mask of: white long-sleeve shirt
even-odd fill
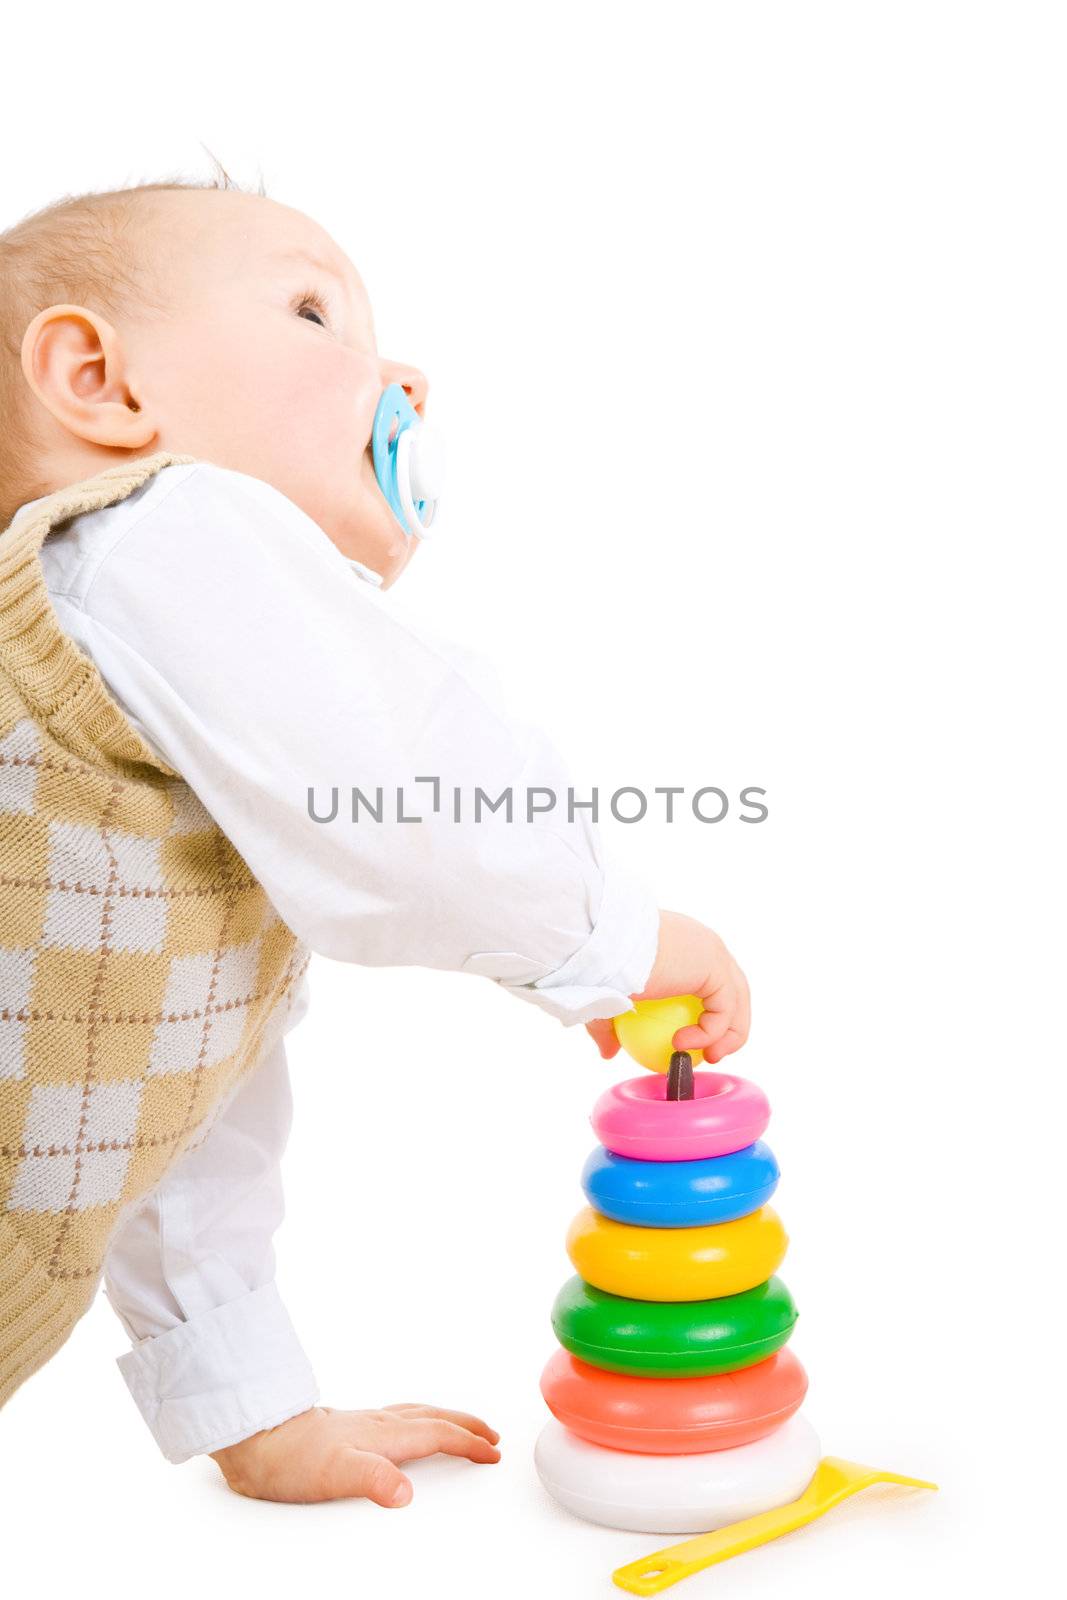
[[[61,626],[95,662],[111,693],[149,745],[179,771],[245,859],[285,921],[315,952],[366,965],[417,965],[482,974],[569,1025],[618,1014],[644,986],[655,958],[659,914],[649,888],[608,856],[586,810],[568,814],[566,766],[539,729],[508,714],[482,658],[404,618],[367,568],[346,559],[314,521],[267,483],[208,463],[167,467],[131,497],[51,534],[40,552],[44,574]],[[125,1221],[108,1250],[105,1291],[135,1344],[118,1362],[129,1388],[168,1460],[216,1449],[306,1409],[318,1398],[312,1372],[273,1283],[272,1236],[283,1211],[278,1167],[292,1114],[288,1071],[281,1043],[243,1085],[200,1148],[183,1159]],[[350,820],[353,787],[374,805],[380,788],[382,821]],[[493,800],[510,788],[515,808],[473,814],[476,787]],[[527,787],[556,793],[555,809],[526,818]]]

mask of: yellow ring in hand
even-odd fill
[[[619,1015],[613,1019],[614,1031],[621,1046],[633,1059],[648,1070],[664,1074],[668,1072],[673,1051],[673,1035],[682,1028],[697,1025],[704,1009],[703,1002],[699,997],[687,995],[635,1001],[633,1010]],[[698,1067],[705,1059],[703,1049],[690,1050],[693,1068]]]

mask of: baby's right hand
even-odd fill
[[[635,1000],[690,994],[701,997],[705,1006],[696,1024],[679,1029],[672,1040],[674,1050],[703,1050],[705,1060],[714,1063],[740,1048],[747,1039],[750,1025],[750,997],[747,979],[719,936],[699,921],[678,912],[661,911],[657,956],[644,991],[631,997]],[[586,1024],[604,1059],[612,1059],[620,1047],[610,1018]]]
[[[231,1489],[247,1497],[291,1503],[313,1503],[336,1499],[366,1497],[384,1507],[400,1507],[412,1500],[412,1485],[396,1463],[444,1452],[484,1464],[499,1461],[498,1434],[479,1418],[464,1413],[416,1404],[396,1404],[378,1410],[349,1411],[317,1406],[212,1454]]]

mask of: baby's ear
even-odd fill
[[[157,436],[156,424],[133,391],[126,354],[119,334],[106,318],[84,307],[59,303],[38,312],[24,332],[21,350],[22,371],[37,400],[71,435],[88,443],[110,448],[140,450]]]

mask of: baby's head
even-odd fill
[[[402,530],[377,484],[370,448],[372,420],[385,385],[399,382],[421,413],[428,385],[419,370],[378,356],[368,295],[352,264],[321,226],[306,216],[266,197],[231,188],[167,183],[69,199],[32,216],[0,236],[0,530],[20,504],[121,462],[165,449],[256,476],[276,487],[316,521],[339,549],[394,582],[419,541]]]

